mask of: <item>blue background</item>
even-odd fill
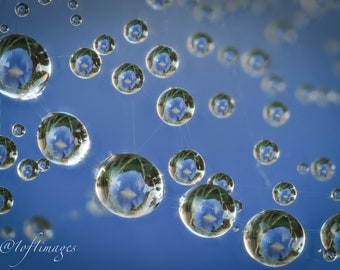
[[[54,236],[46,245],[76,245],[76,253],[66,254],[60,263],[53,262],[54,254],[30,253],[16,269],[121,269],[267,269],[248,255],[243,245],[242,231],[250,218],[264,209],[279,209],[289,212],[301,222],[306,232],[306,246],[300,257],[283,269],[340,269],[339,261],[328,264],[316,250],[322,247],[318,233],[324,221],[340,210],[340,204],[329,198],[331,190],[340,186],[337,171],[331,180],[324,182],[317,181],[311,174],[299,175],[295,167],[301,162],[309,163],[321,156],[329,157],[338,167],[340,159],[340,105],[328,102],[323,105],[313,103],[303,104],[295,98],[295,89],[303,83],[339,90],[340,77],[332,71],[332,65],[339,56],[339,52],[331,54],[325,51],[324,44],[330,37],[340,38],[339,27],[340,19],[339,8],[310,17],[306,26],[298,30],[298,40],[292,44],[274,44],[266,40],[263,29],[275,19],[293,21],[295,12],[302,9],[298,1],[267,1],[271,6],[259,14],[252,12],[252,3],[237,11],[223,14],[214,21],[194,19],[192,7],[174,2],[166,10],[155,11],[144,1],[79,1],[79,8],[73,11],[67,8],[67,1],[52,1],[51,5],[43,6],[36,1],[25,1],[30,7],[29,15],[21,19],[14,14],[15,1],[0,0],[0,23],[9,24],[10,32],[24,34],[36,39],[47,51],[52,60],[52,75],[42,96],[32,101],[20,101],[1,96],[0,111],[0,133],[15,139],[19,152],[18,160],[25,158],[38,159],[42,157],[36,142],[36,132],[41,119],[49,112],[62,111],[76,115],[86,125],[92,142],[89,154],[81,164],[70,168],[52,164],[48,172],[40,174],[34,181],[24,182],[17,175],[15,166],[0,172],[0,184],[11,190],[15,201],[13,209],[5,215],[0,216],[0,226],[10,225],[16,229],[16,239],[29,244],[23,232],[23,223],[35,214],[46,217],[53,224]],[[167,165],[171,155],[184,148],[193,149],[201,153],[206,163],[206,176],[200,183],[205,183],[208,177],[217,172],[227,172],[236,182],[232,197],[243,202],[243,208],[234,224],[241,229],[215,239],[200,238],[189,232],[182,223],[178,214],[178,200],[188,187],[178,185],[168,174]],[[96,166],[111,153],[132,152],[144,156],[156,165],[164,175],[166,192],[163,202],[150,215],[137,219],[124,219],[109,213],[95,215],[87,210],[87,204],[94,195],[94,182],[93,173]],[[261,90],[261,77],[253,78],[246,74],[239,63],[228,68],[217,61],[217,51],[225,45],[233,45],[242,53],[253,48],[261,48],[271,56],[271,65],[266,74],[277,73],[286,80],[286,91],[271,97]],[[197,110],[189,123],[181,127],[168,126],[160,120],[156,112],[156,102],[160,93],[172,86],[182,87],[192,93]],[[109,34],[115,39],[116,47],[113,53],[103,57],[102,71],[90,80],[79,79],[69,69],[69,57],[78,48],[91,47],[95,38],[102,34]],[[173,76],[163,79],[152,76],[145,67],[145,55],[152,47],[159,44],[171,46],[179,53],[180,66]],[[121,95],[111,84],[111,72],[119,65],[128,62],[141,66],[146,78],[142,90],[134,95]],[[261,139],[272,139],[278,144],[281,154],[277,162],[269,166],[258,165],[252,154],[253,145]],[[208,32],[214,38],[215,50],[203,59],[193,56],[186,47],[187,37],[199,31]],[[291,116],[285,125],[275,128],[268,125],[262,115],[263,106],[274,100],[280,100],[290,108]],[[230,118],[216,119],[208,109],[208,99],[220,92],[226,92],[235,99],[235,110]],[[281,207],[272,200],[271,190],[276,183],[283,180],[290,181],[297,187],[298,197],[291,206]],[[122,35],[124,24],[135,18],[143,19],[149,27],[149,36],[142,44],[129,44]],[[17,263],[24,254],[13,252],[0,255],[0,269],[9,269],[9,265]],[[18,122],[25,125],[27,132],[23,138],[14,138],[10,131],[13,124]],[[71,25],[68,18],[76,12],[83,17],[83,23],[78,28]],[[210,1],[214,4],[228,1]]]

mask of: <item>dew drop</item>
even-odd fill
[[[4,187],[0,187],[0,215],[5,214],[11,210],[13,206],[14,202],[14,200],[12,194],[8,189]]]
[[[255,158],[260,164],[265,165],[269,165],[273,163],[279,158],[280,152],[278,146],[272,141],[264,139],[256,143],[253,150],[253,154]]]
[[[51,4],[52,0],[38,0],[38,3],[45,6]]]
[[[25,181],[29,181],[33,180],[38,176],[39,172],[39,168],[37,162],[31,159],[24,159],[20,161],[17,166],[17,173],[20,178]]]
[[[3,170],[8,168],[12,166],[15,162],[17,158],[18,154],[17,147],[15,143],[9,138],[5,136],[0,135],[0,170]]]
[[[282,181],[278,183],[273,187],[272,194],[274,201],[280,205],[285,206],[292,204],[295,200],[297,196],[297,191],[296,187],[292,184],[291,183]]]
[[[324,257],[326,261],[331,262],[335,260],[336,258],[340,256],[340,214],[338,213],[328,218],[323,224],[320,230],[320,235],[321,241],[325,251],[324,252]]]
[[[230,116],[233,112],[234,110],[235,102],[233,98],[232,98],[228,95],[223,93],[219,93],[210,99],[209,104],[209,109],[210,111],[215,117],[220,118],[226,118]]]
[[[297,165],[297,171],[301,174],[303,175],[309,173],[310,169],[310,168],[309,164],[305,163],[306,162],[301,162],[301,163]]]
[[[71,16],[70,19],[70,23],[74,26],[78,26],[82,24],[83,20],[81,16],[82,15],[76,14],[75,14]]]
[[[111,53],[115,48],[115,43],[112,37],[104,34],[99,36],[94,40],[93,44],[93,48],[101,55],[107,55]]]
[[[262,79],[261,84],[263,91],[269,94],[276,94],[280,93],[284,91],[286,87],[286,84],[283,78],[275,74],[271,74],[271,75],[266,76]]]
[[[174,88],[170,88],[164,91],[159,97],[157,103],[157,112],[161,120],[167,124],[171,126],[179,126],[183,125],[189,121],[193,116],[195,110],[195,106],[194,101],[190,93],[181,88],[175,87]]]
[[[2,227],[0,231],[0,235],[3,239],[7,240],[10,239],[14,239],[16,235],[16,233],[13,227],[9,226],[6,226]]]
[[[120,92],[124,94],[133,94],[137,92],[142,88],[144,80],[144,75],[142,71],[137,65],[129,63],[126,63],[119,66],[113,71],[112,78],[112,82],[115,88]]]
[[[50,163],[48,159],[44,158],[41,158],[35,162],[38,164],[39,171],[42,172],[46,172],[50,167]]]
[[[228,192],[230,194],[233,192],[234,188],[234,182],[231,177],[227,174],[223,173],[217,173],[213,175],[208,179],[207,184],[211,184],[216,185],[222,188]]]
[[[274,21],[267,26],[265,30],[265,35],[267,39],[268,40],[274,43],[293,43],[296,41],[297,37],[297,33],[293,26],[288,22],[284,21]]]
[[[262,76],[267,70],[270,64],[270,59],[269,55],[265,52],[259,49],[252,49],[242,54],[241,59],[241,64],[245,72],[251,76],[255,77]]]
[[[29,6],[26,3],[22,2],[21,2],[16,5],[14,11],[15,9],[15,14],[19,17],[25,17],[29,14],[30,10]]]
[[[102,61],[100,56],[93,50],[89,48],[81,48],[74,52],[71,56],[69,62],[70,68],[73,73],[78,77],[84,79],[88,79],[93,77],[99,73],[101,69]]]
[[[330,159],[321,157],[321,158],[316,159],[311,165],[311,172],[312,174],[317,180],[324,181],[331,179],[335,172],[336,167]]]
[[[13,125],[11,129],[12,135],[19,138],[20,137],[24,136],[26,132],[26,129],[24,125],[19,123],[17,123]]]
[[[207,55],[211,53],[213,50],[215,46],[213,40],[210,35],[209,35],[205,33],[199,32],[190,36],[187,40],[187,47],[189,51],[189,52],[198,57],[202,57]]]
[[[332,190],[331,195],[330,197],[335,201],[340,201],[340,188],[336,188]]]
[[[6,24],[1,24],[0,27],[0,33],[4,33],[2,34],[8,33],[10,29],[8,25]]]
[[[290,117],[290,113],[287,107],[287,106],[280,102],[276,101],[274,101],[264,107],[263,112],[263,116],[266,121],[272,126],[277,127],[282,125],[285,124]]]
[[[75,0],[69,0],[67,6],[68,4],[68,8],[71,10],[74,10],[78,8],[78,2]]]
[[[123,32],[124,36],[128,42],[135,44],[136,43],[140,43],[144,41],[147,38],[148,34],[148,28],[147,24],[143,21],[138,19],[133,19],[135,20],[132,20],[125,25],[124,26]]]
[[[24,227],[24,232],[27,238],[31,241],[35,240],[38,241],[44,242],[53,237],[53,232],[51,223],[45,218],[40,216],[34,216],[25,222]]]
[[[163,10],[167,8],[172,2],[172,0],[146,0],[146,2],[152,9],[157,10]]]
[[[218,53],[218,59],[222,64],[229,65],[235,64],[238,60],[239,58],[239,54],[238,50],[234,47],[230,46],[226,46],[226,47],[221,48]]]

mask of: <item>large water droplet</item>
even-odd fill
[[[324,257],[326,260],[330,262],[335,260],[336,258],[340,256],[340,214],[338,213],[328,218],[323,224],[320,230],[320,236],[322,244],[325,250]]]

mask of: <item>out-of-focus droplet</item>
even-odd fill
[[[311,165],[311,172],[314,177],[318,180],[322,181],[326,181],[332,178],[335,172],[336,167],[331,160],[327,158],[321,157],[322,158],[317,158]]]
[[[26,131],[26,129],[24,125],[19,123],[17,123],[13,125],[11,129],[12,135],[16,137],[21,137],[25,135]]]
[[[287,106],[282,103],[283,102],[274,101],[264,107],[263,112],[263,116],[266,121],[272,126],[277,127],[282,125],[286,123],[290,117],[290,113]]]
[[[295,95],[298,100],[305,103],[313,101],[312,100],[312,94],[314,90],[315,92],[315,87],[309,84],[303,84],[296,88]]]
[[[297,171],[301,174],[303,175],[309,173],[310,169],[310,167],[308,163],[302,162],[301,163],[297,165]]]
[[[5,136],[0,135],[0,170],[6,169],[12,166],[15,162],[17,158],[18,154],[17,147],[15,143],[9,138]]]
[[[71,56],[69,62],[70,68],[73,73],[78,77],[84,79],[88,79],[93,77],[99,73],[101,69],[102,62],[101,58],[98,54],[98,53],[93,50],[89,48],[81,48],[74,52]]]
[[[167,8],[172,2],[174,0],[146,0],[146,2],[152,9],[157,10],[163,10]]]
[[[20,161],[17,166],[17,173],[20,178],[25,181],[29,181],[33,180],[38,176],[39,172],[39,168],[37,162],[31,159],[24,159]]]
[[[114,87],[120,92],[124,94],[133,94],[137,92],[142,88],[144,80],[144,76],[143,72],[137,65],[129,63],[126,63],[119,66],[115,69],[114,70],[112,76],[112,82]]]
[[[207,33],[197,32],[199,33],[192,34],[187,40],[187,47],[189,51],[190,52],[194,55],[198,57],[202,57],[207,55],[211,53],[213,50],[215,46],[213,40],[210,35],[206,34]]]
[[[274,43],[293,43],[296,41],[297,37],[297,33],[293,26],[293,25],[286,21],[274,21],[267,26],[265,30],[265,35],[267,39],[268,40]]]
[[[242,54],[241,59],[241,64],[245,72],[250,75],[254,77],[262,76],[268,69],[268,68],[270,64],[270,58],[268,54],[262,50],[258,49],[252,49]]]
[[[284,91],[286,87],[286,84],[283,78],[275,74],[271,74],[269,75],[264,77],[261,82],[261,86],[264,92],[268,93],[269,94],[276,94],[280,93]]]
[[[31,241],[35,240],[38,241],[44,242],[53,237],[53,232],[51,223],[45,218],[40,216],[34,216],[25,222],[24,227],[24,232],[27,238]]]
[[[234,64],[238,61],[239,57],[239,53],[237,49],[234,47],[230,46],[226,46],[226,47],[221,48],[218,53],[218,60],[223,64],[230,65]]]
[[[0,187],[0,215],[8,213],[12,208],[14,203],[14,200],[12,194],[8,189],[4,187]]]
[[[16,234],[16,232],[14,228],[10,226],[7,225],[7,226],[2,227],[0,231],[0,236],[4,239],[6,240],[15,238]]]

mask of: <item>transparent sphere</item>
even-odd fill
[[[45,218],[40,216],[34,216],[25,222],[24,227],[24,232],[27,238],[31,241],[35,240],[38,241],[44,242],[53,237],[53,232],[51,223]]]
[[[310,167],[309,164],[305,163],[306,162],[301,162],[301,163],[297,165],[297,171],[301,174],[303,175],[308,173],[310,171]]]
[[[36,98],[43,93],[51,74],[51,63],[48,55],[42,46],[33,39],[27,36],[14,34],[2,38],[0,41],[0,93],[14,99],[28,100]]]
[[[8,240],[6,239],[11,239],[15,238],[16,234],[15,229],[13,227],[9,226],[5,226],[0,229],[0,235],[3,239]]]
[[[75,14],[70,17],[70,21],[71,25],[76,26],[78,26],[82,24],[83,20],[81,16],[82,15],[76,14]]]
[[[26,129],[24,125],[19,123],[17,123],[13,125],[11,129],[12,133],[13,136],[17,137],[21,137],[25,135],[26,131]]]
[[[74,10],[78,8],[78,2],[75,0],[69,0],[67,6],[68,4],[68,8],[71,10]]]
[[[265,165],[269,165],[273,163],[279,158],[280,152],[278,146],[272,141],[264,139],[265,140],[261,140],[255,144],[253,151],[253,154],[255,158],[260,164]]]
[[[123,34],[127,41],[131,43],[140,43],[144,41],[147,38],[148,34],[148,28],[147,24],[143,21],[138,19],[133,19],[135,20],[132,20],[125,25],[124,24]]]
[[[323,224],[320,230],[320,236],[322,244],[325,250],[325,254],[328,258],[324,258],[329,261],[333,261],[338,257],[340,256],[340,214],[338,213],[337,213],[326,220]]]
[[[274,43],[293,43],[296,41],[297,37],[297,33],[293,26],[287,21],[274,21],[267,26],[265,30],[265,35],[267,39],[268,40]]]
[[[219,237],[227,233],[232,226],[236,218],[237,212],[232,197],[222,188],[218,186],[207,184],[209,185],[198,185],[188,190],[179,200],[179,211],[180,217],[185,226],[193,233],[198,236],[208,238],[214,238]]]
[[[330,197],[335,201],[340,201],[340,188],[334,188],[331,193],[331,196]]]
[[[312,95],[316,88],[311,85],[307,84],[303,84],[296,88],[295,93],[296,98],[300,101],[304,103],[307,103],[312,101]]]
[[[235,64],[238,60],[239,58],[239,54],[238,50],[234,47],[230,46],[226,46],[226,47],[221,48],[218,53],[218,59],[222,64],[229,65]]]
[[[212,97],[209,101],[209,109],[210,111],[215,117],[220,118],[225,118],[229,117],[232,113],[234,109],[235,103],[234,99],[229,96],[226,94],[221,93]]]
[[[292,204],[295,200],[297,196],[297,190],[295,186],[291,183],[283,181],[278,183],[273,187],[272,194],[274,201],[280,205],[282,205],[284,206]]]
[[[15,9],[15,14],[19,17],[25,17],[29,14],[30,10],[29,6],[27,4],[23,2],[18,2],[20,3],[16,4]]]
[[[81,48],[74,52],[71,56],[69,62],[70,68],[73,73],[78,77],[84,79],[88,79],[93,77],[99,73],[101,68],[102,62],[101,57],[93,50],[89,48]]]
[[[234,182],[231,177],[227,174],[223,173],[217,173],[213,175],[208,179],[207,184],[211,184],[216,185],[222,188],[228,192],[230,195],[234,189]]]
[[[311,165],[311,172],[314,177],[318,180],[322,181],[326,181],[332,178],[335,172],[336,167],[330,159],[321,157],[321,158],[316,159]]]
[[[143,72],[137,65],[129,63],[126,63],[119,66],[113,71],[112,78],[112,82],[115,88],[120,92],[124,94],[133,94],[137,92],[142,88],[144,80],[144,76]]]
[[[176,153],[170,158],[168,166],[168,170],[171,177],[178,183],[184,185],[192,185],[198,182],[202,179],[205,174],[205,163],[203,157],[197,152],[193,150],[188,149],[186,150],[182,150]]]
[[[189,51],[189,52],[198,57],[202,57],[207,55],[211,53],[214,49],[215,46],[213,40],[210,35],[209,35],[205,33],[199,32],[190,36],[187,41],[187,47]]]
[[[40,151],[48,160],[56,164],[63,165],[75,165],[84,159],[90,147],[90,141],[87,130],[82,122],[77,118],[71,114],[59,112],[50,113],[43,118],[38,128],[37,135],[37,140]]]
[[[34,179],[38,176],[39,172],[39,168],[37,162],[31,159],[24,159],[20,161],[17,166],[17,173],[20,178],[25,181],[30,181]]]
[[[14,202],[14,201],[13,197],[11,193],[8,189],[4,187],[0,187],[0,215],[5,214],[11,210],[13,206]]]
[[[280,93],[284,91],[286,87],[286,84],[283,78],[278,75],[274,74],[270,74],[270,75],[264,77],[261,82],[261,86],[264,92],[268,93],[269,94],[276,94]]]
[[[162,121],[171,126],[179,126],[183,125],[189,121],[193,117],[195,109],[194,101],[190,93],[181,88],[175,87],[174,88],[170,88],[164,91],[159,97],[157,103],[157,112]]]
[[[95,175],[96,185],[95,189],[98,197],[102,204],[112,213],[122,217],[131,218],[141,217],[150,213],[159,205],[163,198],[164,194],[164,181],[158,168],[145,158],[136,154],[123,153],[121,154],[115,154],[108,157],[98,165]]]
[[[38,0],[39,4],[43,5],[47,5],[51,3],[53,1],[51,0]]]
[[[242,54],[241,59],[241,64],[243,68],[244,71],[248,74],[254,77],[257,77],[263,75],[267,70],[270,64],[270,59],[269,55],[265,52],[259,49],[252,49]]]
[[[9,138],[5,136],[0,135],[0,170],[6,169],[12,166],[15,162],[17,158],[18,154],[17,147],[15,143]]]
[[[4,34],[9,32],[10,29],[8,25],[6,24],[1,24],[0,27],[0,33]]]
[[[50,167],[50,163],[48,159],[44,158],[40,158],[40,159],[36,161],[37,164],[40,172],[46,172]]]
[[[106,35],[104,34],[99,36],[94,40],[93,44],[93,48],[101,55],[107,55],[111,53],[115,48],[115,43],[113,39],[110,35]]]
[[[157,10],[162,10],[166,8],[171,4],[173,0],[146,0],[146,2],[152,9]]]
[[[166,78],[172,75],[177,69],[179,65],[179,57],[177,53],[173,48],[163,45],[159,45],[154,47],[147,53],[145,61],[146,62],[146,66],[150,73],[155,76],[161,78]]]
[[[277,267],[286,265],[294,261],[303,251],[305,243],[305,233],[303,228],[299,221],[287,212],[276,210],[266,210],[252,217],[248,222],[245,228],[243,238],[245,247],[249,255],[258,262],[266,266]]]
[[[263,112],[263,116],[266,121],[272,126],[277,127],[282,125],[286,123],[290,117],[290,113],[287,106],[280,102],[276,101],[274,101],[264,107]]]

